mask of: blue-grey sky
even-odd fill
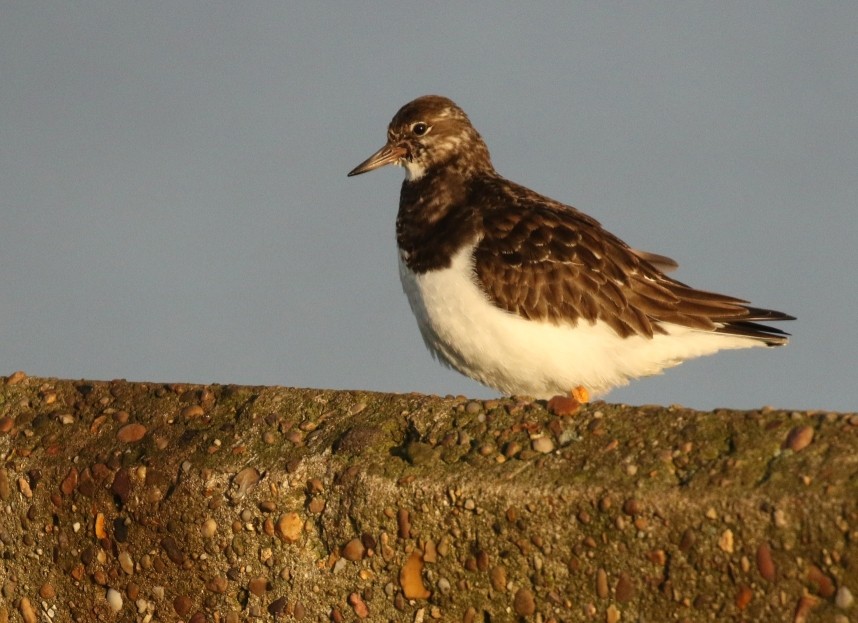
[[[386,125],[401,104],[427,92],[449,96],[464,108],[488,143],[497,169],[505,176],[589,213],[633,246],[673,257],[681,263],[678,279],[797,315],[788,348],[720,353],[612,392],[609,401],[713,406],[858,409],[858,251],[858,2],[496,2],[490,3],[0,2],[0,374],[23,368],[28,374],[78,378],[266,384],[494,396],[494,392],[436,364],[425,350],[397,278],[394,226],[402,170],[391,168],[349,180],[345,173],[384,143]]]

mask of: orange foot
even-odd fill
[[[560,395],[552,397],[548,402],[548,408],[551,413],[557,416],[570,416],[576,413],[582,405],[589,402],[589,392],[584,386],[577,386],[567,395]]]

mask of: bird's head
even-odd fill
[[[454,166],[463,175],[483,170],[492,170],[489,154],[484,142],[462,109],[449,99],[441,96],[429,95],[411,101],[399,110],[388,126],[388,140],[384,146],[348,173],[349,177],[357,175],[391,164],[405,167],[407,181],[417,181],[435,166]]]

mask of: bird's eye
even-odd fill
[[[420,122],[416,122],[418,123],[413,124],[411,129],[414,135],[418,136],[422,136],[426,134],[430,127],[426,123]]]

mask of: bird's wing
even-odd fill
[[[636,335],[649,336],[665,332],[661,323],[673,323],[698,329],[744,335],[778,343],[784,343],[783,332],[754,324],[754,320],[782,320],[790,317],[775,311],[750,308],[745,300],[694,289],[665,275],[657,265],[676,265],[672,260],[632,249],[589,216],[520,187],[496,190],[494,208],[483,211],[485,234],[474,250],[474,272],[490,299],[497,307],[529,319],[568,323],[604,321],[622,336]]]

